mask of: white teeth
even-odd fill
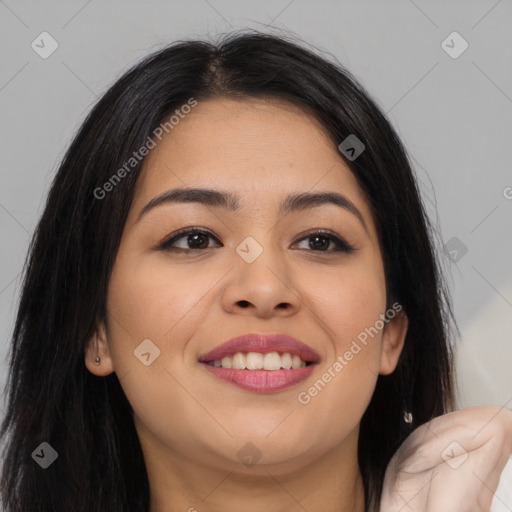
[[[298,356],[294,354],[292,357],[292,369],[295,369],[301,367],[301,360]]]
[[[246,367],[246,358],[244,354],[242,353],[236,353],[233,357],[233,363],[232,368],[237,369],[245,369]]]
[[[220,360],[214,361],[214,366],[216,361],[218,361],[222,364],[218,365],[221,366],[225,368],[232,368],[233,364],[233,360],[231,357],[227,356],[228,357],[224,357]]]
[[[252,352],[246,353],[238,352],[231,356],[226,356],[221,359],[213,361],[213,366],[226,368],[255,370],[264,370],[273,371],[281,369],[295,369],[307,366],[306,362],[297,355],[288,353],[280,354],[276,351],[264,354],[256,352]]]
[[[281,364],[284,369],[291,369],[292,367],[292,358],[290,354],[288,353],[284,353],[281,357]]]
[[[265,354],[265,355],[263,359],[263,369],[268,370],[279,370],[281,367],[281,356],[277,353],[279,352],[272,352]]]
[[[259,370],[263,369],[263,354],[259,353],[251,352],[249,352],[246,357],[246,369],[253,370]]]

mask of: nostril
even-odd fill
[[[245,308],[246,307],[249,305],[249,302],[245,300],[241,300],[243,301],[239,301],[239,304],[240,306]]]

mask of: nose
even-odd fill
[[[271,250],[264,250],[262,254],[252,263],[245,262],[235,254],[235,261],[233,270],[229,274],[229,281],[223,290],[222,303],[225,310],[230,313],[263,318],[269,318],[273,316],[287,317],[295,314],[300,310],[301,302],[299,295],[295,289],[294,282],[289,266],[285,265]]]

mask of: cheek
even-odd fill
[[[177,418],[186,417],[195,404],[183,386],[183,374],[178,371],[182,366],[187,342],[193,335],[199,318],[205,316],[206,300],[201,301],[218,279],[218,275],[209,278],[196,272],[178,271],[163,263],[157,262],[133,264],[126,255],[117,260],[109,283],[108,302],[109,330],[108,338],[115,371],[120,381],[125,394],[140,422],[151,427],[170,442],[173,438],[184,439],[190,434]],[[146,343],[144,353],[149,352],[150,364],[145,365],[137,355],[142,355],[140,348],[142,342]]]
[[[200,300],[207,295],[215,281],[197,273],[174,269],[167,264],[158,261],[144,262],[139,258],[137,262],[127,256],[122,256],[117,260],[110,279],[107,302],[109,322],[109,343],[116,373],[123,375],[130,371],[151,370],[151,372],[162,371],[169,366],[171,360],[175,364],[182,360],[187,340],[193,336],[195,326],[198,317],[205,314],[205,300]],[[144,366],[136,356],[143,340],[151,340],[149,347],[152,360],[153,354],[159,354],[149,366]]]
[[[299,397],[299,402],[314,409],[319,422],[326,421],[342,422],[354,426],[359,421],[371,398],[379,372],[382,334],[382,326],[381,315],[385,314],[386,294],[384,279],[379,271],[369,270],[368,266],[355,266],[326,276],[316,282],[316,291],[312,301],[315,306],[315,315],[331,343],[326,354],[327,358],[316,380],[310,388],[301,390],[303,394]]]
[[[315,294],[312,302],[315,306],[315,312],[324,327],[327,335],[333,342],[335,352],[339,355],[350,349],[353,341],[367,342],[364,350],[365,354],[379,352],[381,337],[381,330],[375,327],[381,327],[380,316],[385,313],[386,303],[386,292],[384,278],[379,266],[373,268],[366,265],[354,265],[326,275],[320,284],[316,282]]]
[[[359,294],[338,293],[330,311],[326,307],[323,312],[326,324],[335,335],[327,359],[317,373],[316,378],[308,388],[300,389],[296,398],[303,408],[306,416],[315,419],[319,432],[324,432],[316,439],[319,444],[332,442],[344,437],[357,426],[369,404],[375,388],[379,372],[382,332],[374,327],[382,311],[382,301],[377,299],[370,291],[364,293],[361,289]],[[331,436],[326,434],[324,425],[332,426]]]
[[[170,336],[175,326],[196,309],[201,310],[200,303],[218,279],[218,275],[211,278],[209,274],[194,272],[191,266],[190,269],[174,267],[165,263],[164,259],[143,262],[139,259],[138,264],[133,263],[127,259],[119,261],[113,272],[109,286],[108,302],[110,313],[116,316],[130,334],[135,335],[141,339],[154,337],[161,340],[166,339]]]

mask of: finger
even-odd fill
[[[432,469],[450,458],[465,457],[465,454],[479,449],[487,443],[497,443],[497,452],[493,453],[490,447],[487,453],[494,455],[500,454],[500,459],[493,459],[493,464],[500,464],[499,470],[503,469],[508,457],[512,452],[512,412],[502,408],[494,407],[479,407],[472,410],[463,410],[436,418],[414,431],[400,448],[390,462],[397,471],[406,471],[416,473]],[[468,422],[462,425],[460,423],[462,419]],[[478,422],[474,419],[478,414]],[[510,424],[509,430],[507,420]]]
[[[435,476],[432,480],[425,503],[425,512],[461,512],[465,511],[478,512],[488,512],[499,480],[499,475],[497,481],[495,474],[486,481],[482,480],[474,473],[472,464],[468,464],[455,470],[446,465],[440,470],[435,472]]]

